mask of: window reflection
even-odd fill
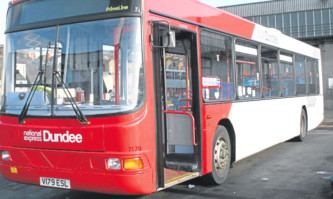
[[[100,114],[131,110],[139,104],[143,97],[143,76],[140,23],[140,18],[121,18],[115,19],[81,23],[55,27],[18,32],[9,34],[8,38],[10,42],[6,52],[6,85],[7,99],[1,101],[7,105],[6,112],[19,114],[27,98],[17,99],[23,94],[27,96],[31,90],[36,90],[36,95],[33,99],[28,114],[39,115],[50,115],[51,95],[53,91],[55,98],[55,115],[73,115],[69,100],[62,87],[61,80],[68,89],[70,94],[85,114]],[[53,70],[59,75],[61,79],[52,84]],[[37,78],[38,86],[33,86],[37,76],[41,71],[43,75],[41,79]]]

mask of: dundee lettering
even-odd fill
[[[75,134],[77,135],[71,134],[69,134],[69,130],[68,132],[67,130],[65,134],[59,134],[61,133],[55,134],[50,133],[48,130],[43,130],[43,141],[46,142],[52,142],[69,143],[82,143],[82,135],[80,134]]]

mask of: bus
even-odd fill
[[[8,8],[2,79],[2,91],[0,97],[0,169],[3,176],[12,181],[48,187],[115,194],[149,194],[197,177],[211,184],[221,184],[226,180],[230,167],[233,163],[277,144],[294,138],[303,141],[307,132],[315,128],[323,119],[323,92],[320,50],[285,35],[277,30],[264,27],[195,0],[22,0],[14,0]]]

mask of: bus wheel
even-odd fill
[[[212,159],[212,173],[208,174],[206,178],[206,182],[210,184],[222,184],[227,178],[231,162],[231,145],[229,136],[227,131],[225,127],[221,126],[218,126],[215,133],[214,138],[213,144]]]
[[[300,128],[300,134],[297,138],[297,141],[301,141],[300,142],[304,140],[307,133],[307,117],[304,109],[303,108],[301,113]]]

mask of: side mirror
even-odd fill
[[[168,21],[164,20],[159,20],[161,21],[150,21],[151,25],[151,30],[153,30],[153,27],[154,23],[157,24],[156,22],[163,22],[167,24],[169,29],[161,31],[161,29],[157,30],[162,32],[162,46],[156,45],[154,43],[153,34],[150,35],[150,40],[153,47],[161,48],[165,48],[169,47],[173,48],[176,47],[176,36],[175,31],[172,31],[170,25]]]
[[[176,38],[175,31],[168,30],[170,31],[166,32],[166,34],[163,34],[163,47],[172,47],[172,48],[176,47]]]

